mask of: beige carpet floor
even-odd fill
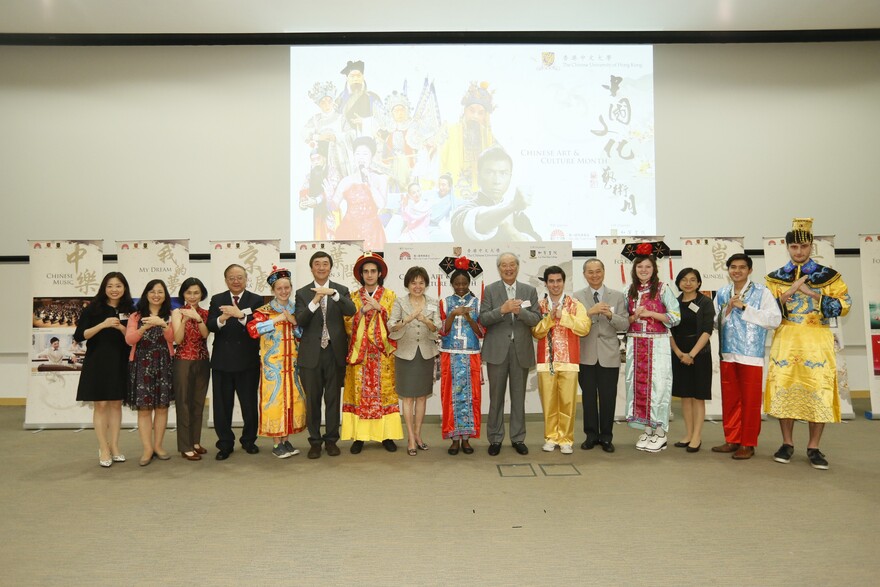
[[[634,450],[637,432],[619,423],[615,429],[616,454],[578,450],[571,456],[541,453],[541,421],[528,421],[530,455],[521,458],[506,444],[499,458],[488,457],[485,440],[475,441],[476,454],[448,456],[436,420],[425,424],[430,450],[409,458],[403,449],[391,455],[374,442],[354,457],[344,442],[342,456],[308,461],[304,454],[282,461],[273,457],[264,438],[258,456],[238,450],[225,462],[213,460],[213,430],[203,431],[209,459],[190,463],[178,457],[139,468],[137,433],[123,432],[122,446],[131,460],[108,469],[99,469],[92,431],[23,431],[24,407],[0,407],[0,531],[0,585],[634,585],[655,587],[670,585],[875,585],[880,583],[880,423],[859,419],[828,427],[822,448],[832,464],[829,471],[812,470],[805,457],[806,425],[796,426],[796,457],[786,466],[770,458],[780,443],[776,421],[765,422],[756,458],[740,463],[707,450],[724,439],[720,424],[706,423],[703,450],[693,455],[672,447],[656,455]],[[293,438],[296,447],[305,448],[304,434]],[[674,423],[671,439],[680,434],[681,421]],[[173,432],[165,443],[168,451],[175,446]]]

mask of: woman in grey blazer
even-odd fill
[[[421,429],[426,409],[426,401],[432,390],[435,357],[439,354],[437,342],[440,323],[437,301],[424,295],[430,281],[426,269],[417,266],[409,269],[404,276],[404,284],[409,293],[397,298],[391,312],[389,338],[398,342],[395,358],[396,390],[402,401],[408,440],[408,454],[415,457],[417,449],[428,450],[428,445],[421,439]]]

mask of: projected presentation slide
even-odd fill
[[[300,46],[291,48],[291,245],[298,240],[364,240],[366,249],[383,250],[386,242],[485,242],[571,240],[575,248],[594,248],[596,234],[653,234],[656,230],[653,81],[652,47],[648,46],[522,45],[446,45],[380,46]]]

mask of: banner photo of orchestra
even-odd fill
[[[872,411],[870,416],[874,419],[880,419],[880,270],[880,233],[869,235],[860,235],[860,253],[862,274],[863,296],[866,330],[866,340],[868,351],[870,375],[869,379]]]
[[[596,234],[613,230],[622,235],[649,234],[656,230],[652,48],[645,46],[533,46],[505,45],[377,46],[299,46],[291,48],[291,233],[298,240],[363,240],[366,250],[383,251],[386,243],[568,241],[578,248],[594,246]]]
[[[29,427],[82,427],[93,420],[89,406],[77,401],[75,396],[86,353],[87,341],[76,335],[83,312],[99,288],[102,272],[102,240],[42,240],[29,242],[33,307],[31,342],[31,371],[25,419],[25,425]]]

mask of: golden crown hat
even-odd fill
[[[793,242],[800,243],[810,243],[813,241],[812,226],[814,218],[794,218],[792,222],[792,227],[791,231],[794,238]]]

